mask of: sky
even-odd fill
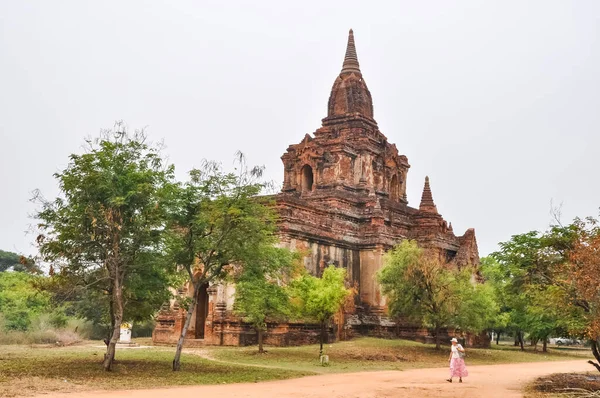
[[[475,227],[481,256],[489,254],[514,234],[547,228],[551,221],[551,204],[562,205],[563,222],[578,216],[599,215],[600,189],[596,174],[600,169],[600,0],[402,1],[185,1],[0,0],[0,249],[35,255],[34,234],[28,233],[36,207],[29,199],[36,188],[48,199],[59,194],[53,174],[66,167],[70,153],[82,153],[84,140],[122,119],[131,131],[144,128],[152,141],[165,141],[165,154],[175,166],[179,179],[204,159],[218,160],[230,168],[237,150],[245,152],[249,163],[266,166],[266,177],[281,184],[284,172],[280,157],[288,147],[320,127],[331,87],[341,68],[349,28],[353,29],[362,72],[373,97],[375,117],[381,130],[412,164],[406,180],[409,205],[418,207],[425,175],[429,176],[437,208],[458,234]]]

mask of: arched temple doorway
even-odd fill
[[[396,175],[394,175],[391,180],[389,189],[390,197],[393,201],[398,201],[399,197],[399,190],[400,192],[398,179]]]
[[[303,192],[308,192],[312,191],[313,187],[313,183],[314,179],[313,174],[313,170],[311,166],[307,165],[305,165],[304,167],[303,165],[301,176],[302,174],[302,184],[301,182]]]
[[[196,310],[195,335],[195,339],[203,339],[205,334],[205,325],[208,314],[208,294],[207,290],[208,288],[208,284],[201,285],[198,295],[198,300]]]

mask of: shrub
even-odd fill
[[[0,344],[9,345],[20,345],[43,344],[71,345],[82,341],[81,337],[76,333],[72,331],[66,330],[46,329],[48,330],[22,331],[12,331],[6,332],[0,340]]]
[[[50,314],[49,320],[50,324],[56,328],[64,328],[66,327],[68,322],[68,318],[64,313],[62,310],[56,310]]]
[[[152,333],[156,323],[152,320],[148,320],[140,323],[134,323],[132,330],[132,337],[135,338],[148,337],[152,337]]]
[[[4,329],[8,331],[12,330],[19,331],[25,331],[29,329],[31,322],[28,311],[22,309],[18,309],[13,311],[4,313],[5,321]]]
[[[78,334],[81,339],[92,339],[93,330],[94,326],[92,322],[79,318],[68,318],[67,323],[65,329],[73,332]]]

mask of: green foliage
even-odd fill
[[[302,317],[317,321],[320,323],[328,322],[336,313],[340,311],[347,298],[351,293],[351,289],[347,288],[345,284],[346,270],[331,265],[324,269],[321,279],[306,273],[290,283],[291,288],[292,302],[295,307],[296,313]]]
[[[453,269],[442,263],[435,257],[420,249],[414,241],[405,240],[388,252],[384,258],[384,265],[377,276],[382,287],[382,293],[386,295],[390,315],[394,317],[402,317],[436,330],[436,346],[440,347],[439,330],[445,327],[458,327],[467,331],[478,332],[490,327],[498,309],[493,291],[490,287],[478,284],[473,281],[473,271],[468,269],[461,271]]]
[[[550,233],[541,233],[534,231],[512,236],[511,240],[499,244],[500,250],[492,254],[483,264],[483,273],[495,290],[496,295],[501,303],[501,310],[507,320],[505,327],[518,333],[527,332],[533,341],[546,340],[551,336],[564,334],[566,330],[563,315],[558,310],[559,304],[556,300],[565,298],[556,287],[559,266],[565,259],[559,248],[565,246],[564,236],[559,236],[557,229]]]
[[[0,250],[0,272],[8,270],[19,272],[28,272],[38,274],[42,272],[32,259],[24,256],[19,255],[15,253]]]
[[[256,330],[265,331],[267,318],[278,321],[290,313],[289,297],[284,285],[289,278],[295,256],[288,250],[271,246],[266,246],[257,251],[257,257],[248,261],[243,265],[241,274],[237,279],[236,285],[235,306],[236,312],[253,325]]]
[[[502,317],[498,317],[499,311],[499,307],[493,287],[489,284],[475,283],[472,282],[472,271],[466,270],[458,273],[456,280],[460,302],[458,308],[453,324],[463,330],[478,333],[490,329],[495,325],[502,322]]]
[[[506,275],[504,267],[492,256],[488,256],[480,259],[480,269],[486,285],[490,288],[491,292],[498,307],[498,312],[497,316],[493,318],[489,328],[497,333],[505,333],[514,328],[511,322],[512,301],[508,290],[506,286],[508,282],[505,276]]]
[[[46,293],[40,292],[34,287],[34,283],[42,277],[34,276],[29,274],[18,272],[2,272],[0,275],[0,311],[3,315],[4,321],[3,320],[5,330],[16,330],[27,331],[31,325],[32,320],[41,314],[49,310],[50,306],[50,296]]]
[[[186,303],[188,314],[178,343],[173,366],[173,370],[179,370],[181,350],[197,300],[199,290],[204,284],[234,277],[236,267],[253,267],[261,262],[261,249],[276,243],[275,227],[276,211],[269,198],[257,197],[269,185],[261,181],[263,169],[259,167],[247,168],[243,155],[239,154],[236,172],[225,172],[219,163],[205,161],[200,169],[191,170],[189,181],[184,184],[177,185],[170,206],[170,224],[168,230],[167,250],[173,263],[179,266],[182,281],[186,280],[193,286],[192,299]],[[248,286],[241,286],[249,300],[253,294]],[[275,289],[263,283],[262,289]]]
[[[292,299],[292,307],[295,313],[302,318],[319,322],[321,326],[320,343],[320,350],[319,355],[323,356],[323,345],[326,340],[326,325],[332,318],[337,313],[342,309],[345,302],[352,293],[352,289],[346,288],[346,270],[342,268],[337,268],[333,265],[329,265],[323,272],[321,278],[315,277],[309,274],[303,269],[301,274],[290,283],[290,291]]]
[[[276,243],[275,230],[276,213],[269,200],[257,196],[268,185],[261,181],[262,168],[255,167],[248,170],[241,153],[236,172],[225,172],[218,163],[205,161],[202,168],[191,170],[189,181],[176,187],[170,206],[169,238],[167,247],[173,262],[181,266],[186,278],[194,284],[201,284],[230,277],[233,269],[230,264],[246,264],[257,258],[257,248]]]
[[[0,250],[0,271],[6,271],[6,270],[16,266],[20,266],[20,256],[14,253]]]
[[[434,329],[439,347],[439,329],[450,326],[460,306],[459,290],[452,273],[435,259],[430,257],[413,241],[405,240],[388,252],[384,258],[384,265],[380,271],[378,277],[382,287],[382,292],[387,298],[390,315],[394,317],[403,317]]]
[[[41,256],[52,265],[51,273],[58,273],[69,286],[74,286],[87,309],[81,311],[82,315],[94,320],[108,313],[113,331],[104,366],[109,371],[118,335],[118,327],[125,316],[141,313],[147,317],[167,299],[169,283],[163,255],[167,204],[171,198],[173,183],[173,167],[164,164],[159,147],[148,144],[143,133],[128,134],[119,124],[116,130],[103,133],[98,139],[88,141],[87,151],[82,155],[73,154],[66,169],[55,174],[62,195],[52,201],[45,201],[38,194],[37,198],[42,207],[38,214],[40,234],[38,240]],[[135,304],[136,310],[128,313],[126,308]]]

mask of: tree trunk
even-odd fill
[[[111,371],[113,362],[115,357],[116,345],[120,336],[120,327],[123,320],[123,312],[122,291],[120,267],[116,266],[114,271],[113,288],[113,306],[114,324],[111,336],[104,359],[103,366],[105,371]]]
[[[496,336],[496,345],[499,345],[500,333],[497,333]]]
[[[537,351],[537,348],[539,340],[540,339],[534,338],[536,339],[532,338],[531,339],[530,344],[532,348],[533,346],[534,351],[538,352]]]
[[[523,335],[524,333],[520,331],[519,334],[519,342],[521,350],[521,351],[525,351],[524,348],[524,337]]]
[[[112,289],[110,293],[109,308],[110,324],[107,336],[104,340],[105,345],[107,346],[107,351],[115,329],[115,325],[116,321],[115,320],[114,311]],[[116,351],[113,357],[113,363],[117,362],[116,361]]]
[[[592,365],[600,372],[600,360],[599,341],[595,339],[591,340],[590,339],[591,349],[593,354],[598,363],[596,363],[590,360],[591,361],[587,361]]]
[[[516,333],[515,331],[514,344],[515,347],[519,346],[520,340],[520,331],[517,331]]]
[[[180,362],[181,354],[186,335],[188,330],[191,323],[192,316],[197,306],[199,289],[202,284],[198,283],[194,285],[194,293],[193,298],[188,308],[186,319],[178,341],[175,356],[172,365],[172,371],[180,371]]]
[[[260,326],[258,329],[257,327],[258,343],[258,351],[260,354],[264,353],[263,344],[263,330]]]
[[[440,332],[440,327],[435,326],[435,337],[436,349],[439,350],[441,349]]]
[[[319,359],[323,354],[323,346],[325,339],[325,321],[321,321],[321,325],[320,342],[320,348]]]
[[[549,339],[545,338],[543,340],[543,346],[542,350],[544,353],[547,352],[547,344],[548,340]]]

